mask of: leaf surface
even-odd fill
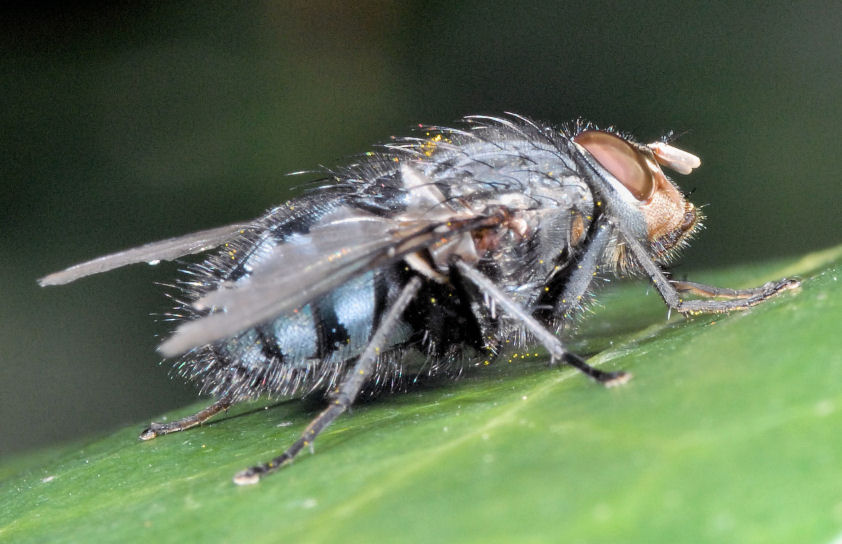
[[[751,286],[786,275],[800,275],[804,286],[743,313],[686,319],[668,315],[656,293],[640,282],[611,288],[568,336],[572,347],[603,368],[630,370],[636,377],[626,386],[605,390],[568,368],[548,368],[536,354],[510,354],[490,366],[471,369],[457,381],[441,380],[361,403],[331,426],[316,442],[317,455],[302,454],[294,464],[254,486],[238,487],[230,479],[236,471],[277,454],[293,441],[322,406],[317,400],[289,401],[270,406],[238,406],[212,424],[148,442],[136,440],[144,422],[104,437],[5,460],[0,467],[0,541],[17,542],[634,542],[830,542],[842,535],[842,246],[792,261],[707,273],[692,279],[733,287]],[[203,403],[167,415],[171,419],[197,411]]]

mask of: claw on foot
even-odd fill
[[[139,440],[147,441],[156,438],[159,434],[158,430],[160,427],[160,425],[153,423],[147,428],[142,431],[139,436]]]
[[[259,474],[252,469],[247,469],[239,472],[233,477],[233,482],[238,485],[253,485],[258,483],[260,479]]]
[[[630,381],[633,376],[631,373],[623,371],[619,371],[615,372],[611,372],[609,378],[601,382],[604,386],[609,388],[618,386],[623,385]]]

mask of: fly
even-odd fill
[[[235,474],[236,484],[251,484],[288,463],[354,402],[364,387],[385,383],[407,371],[408,352],[420,352],[425,360],[420,368],[429,373],[456,367],[473,357],[492,358],[508,343],[520,344],[532,339],[547,349],[553,363],[565,362],[607,387],[625,383],[631,376],[627,372],[598,370],[567,349],[558,334],[591,293],[596,279],[611,276],[642,276],[652,282],[669,308],[686,315],[746,309],[800,283],[788,278],[751,289],[733,290],[671,279],[663,269],[699,228],[702,214],[664,173],[662,166],[684,175],[701,165],[698,158],[663,141],[644,145],[613,129],[602,130],[580,121],[559,129],[511,113],[504,117],[466,116],[461,128],[427,127],[420,136],[394,140],[349,166],[324,172],[327,184],[249,221],[157,242],[94,259],[40,279],[40,285],[57,285],[133,263],[171,260],[216,249],[204,261],[189,266],[177,284],[181,294],[171,316],[179,325],[157,350],[176,361],[176,371],[217,400],[194,415],[167,424],[153,423],[139,435],[144,440],[194,427],[236,403],[263,395],[288,396],[324,390],[329,405],[280,456]]]

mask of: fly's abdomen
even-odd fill
[[[318,388],[328,388],[340,379],[347,361],[352,360],[364,350],[386,305],[389,293],[400,287],[382,271],[371,271],[348,282],[315,302],[279,317],[268,323],[247,330],[227,340],[216,343],[202,353],[206,363],[201,376],[196,376],[203,384],[202,389],[218,396],[225,394],[238,398],[255,397],[261,394],[288,396]],[[408,325],[402,324],[391,337],[388,345],[392,347],[405,341],[409,336]]]

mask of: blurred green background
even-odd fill
[[[251,217],[297,193],[286,172],[334,164],[420,122],[447,124],[466,114],[511,111],[558,123],[580,116],[620,127],[649,142],[670,129],[685,131],[679,145],[703,157],[703,168],[679,182],[708,216],[707,228],[685,254],[677,272],[801,253],[840,242],[839,178],[842,167],[842,8],[837,4],[772,2],[715,8],[691,2],[635,3],[381,2],[210,2],[3,9],[0,15],[0,124],[0,255],[0,455],[142,421],[195,399],[193,388],[169,377],[167,362],[159,369],[154,347],[167,328],[148,316],[168,308],[155,281],[170,281],[178,266],[134,267],[60,288],[39,289],[34,280],[62,267],[117,249]]]

